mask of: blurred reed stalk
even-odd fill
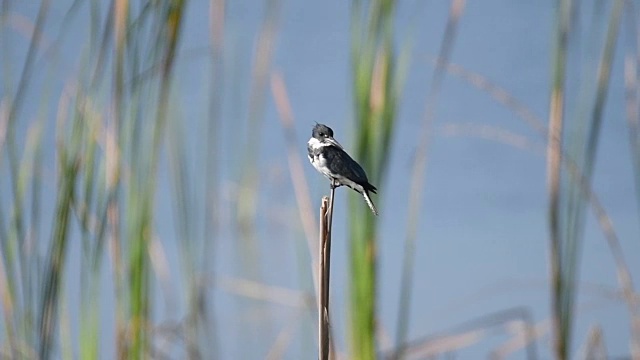
[[[313,278],[314,294],[317,301],[319,298],[319,275],[316,270],[319,266],[319,254],[316,250],[317,248],[315,231],[316,227],[313,215],[312,203],[308,186],[304,173],[302,161],[298,147],[299,143],[296,138],[293,113],[283,76],[278,72],[273,72],[271,79],[271,89],[282,126],[287,147],[287,152],[289,171],[294,190],[298,211],[307,242],[308,249],[311,259],[311,271]]]
[[[565,152],[561,152],[561,158],[563,169],[569,173],[572,186],[578,188],[588,203],[601,228],[603,235],[606,240],[616,265],[619,284],[631,317],[632,347],[632,354],[637,353],[637,342],[640,341],[640,336],[632,334],[640,334],[640,317],[637,297],[634,287],[630,270],[624,257],[624,253],[610,217],[596,194],[574,160]],[[548,132],[543,120],[536,116],[533,111],[506,91],[478,74],[470,72],[457,65],[450,64],[446,70],[452,74],[459,76],[473,85],[486,92],[498,102],[511,110],[524,120],[530,126],[547,139]],[[542,149],[535,143],[530,142],[520,135],[508,132],[501,128],[482,126],[471,124],[460,125],[456,124],[449,124],[443,127],[444,132],[450,135],[463,135],[478,136],[486,139],[500,142],[521,149],[537,152]],[[632,86],[632,80],[629,76],[635,77],[635,71],[627,59],[625,71],[629,72],[626,77],[627,87]],[[627,96],[633,96],[626,101],[635,102],[634,95],[629,93],[636,90],[627,88]],[[633,104],[628,104],[628,116],[636,116],[632,110]],[[542,148],[543,153],[547,148]]]
[[[251,51],[251,70],[248,91],[239,91],[232,101],[237,108],[238,114],[243,121],[235,122],[234,127],[244,133],[231,142],[233,156],[231,160],[237,173],[237,193],[234,203],[236,212],[233,220],[237,236],[238,268],[249,279],[259,281],[263,279],[265,272],[262,252],[260,250],[260,235],[259,226],[261,213],[258,212],[264,183],[259,181],[262,168],[259,161],[261,147],[264,143],[264,119],[269,79],[278,37],[283,0],[267,0],[262,8],[263,13],[258,30],[255,34],[255,46]],[[245,358],[251,349],[261,343],[263,333],[272,331],[273,321],[269,318],[259,326],[250,326],[245,337],[246,342],[241,348]],[[240,313],[246,313],[255,309],[256,301],[242,300],[238,304]],[[236,80],[245,81],[244,74]],[[242,73],[246,70],[238,68]],[[237,66],[232,64],[232,69]]]
[[[632,359],[640,358],[638,354],[640,335],[640,310],[631,272],[625,259],[623,250],[611,220],[594,190],[571,156],[564,151],[560,155],[563,170],[568,172],[571,186],[579,190],[581,195],[590,206],[592,211],[598,222],[616,265],[617,277],[621,292],[630,316],[631,349]],[[495,100],[511,110],[541,135],[548,139],[548,132],[543,120],[534,114],[532,110],[519,101],[505,90],[494,84],[482,76],[468,71],[457,65],[449,64],[446,70],[452,74],[459,76],[481,90],[486,92]],[[501,128],[480,127],[469,124],[461,127],[457,125],[445,127],[446,132],[452,134],[478,136],[490,140],[502,142],[508,145],[537,152],[538,148],[535,144],[525,141],[518,135],[504,132]],[[628,60],[625,69],[627,73],[627,101],[635,102],[634,95],[629,92],[636,91],[628,87],[632,85],[635,70]],[[631,104],[627,104],[628,116],[636,116],[633,109]]]
[[[13,29],[7,25],[13,17],[11,0],[1,1],[0,30],[2,34],[2,70],[11,69],[16,58],[24,58],[21,75],[14,87],[9,71],[4,71],[0,107],[0,156],[9,158],[8,175],[12,195],[7,213],[0,207],[0,235],[2,250],[0,265],[0,289],[7,340],[0,356],[7,354],[14,358],[48,358],[73,352],[84,359],[97,359],[103,349],[113,349],[109,335],[103,336],[101,299],[113,295],[115,325],[114,357],[132,359],[165,355],[156,346],[153,307],[162,301],[153,298],[155,281],[163,278],[162,246],[154,225],[160,175],[165,154],[176,185],[174,194],[178,248],[182,256],[187,311],[177,337],[190,358],[210,358],[212,353],[211,318],[207,317],[208,289],[201,277],[211,253],[207,250],[215,224],[218,160],[215,153],[218,142],[211,138],[218,130],[221,103],[224,12],[224,0],[211,0],[212,32],[213,85],[218,91],[212,97],[210,111],[212,119],[198,136],[205,139],[199,153],[206,153],[207,163],[196,167],[198,173],[190,175],[182,130],[187,128],[173,110],[174,69],[177,58],[184,12],[188,2],[180,0],[146,1],[113,0],[108,4],[95,0],[70,2],[55,43],[43,51],[44,35],[49,35],[52,29],[45,29],[47,15],[54,2],[41,0],[35,24],[23,19],[29,44],[26,54],[18,54],[9,46]],[[86,16],[90,20],[86,46],[75,77],[71,76],[58,104],[58,124],[53,135],[48,135],[45,121],[49,118],[46,89],[28,89],[30,81],[58,71],[55,55],[68,39],[83,44],[83,34],[66,35],[76,16]],[[60,324],[58,312],[69,309],[65,284],[77,273],[69,271],[69,248],[79,243],[81,247],[78,342],[71,339],[68,322]],[[55,170],[42,166],[45,145],[55,137],[57,170],[51,179],[46,177]],[[39,213],[51,205],[41,202],[42,191],[46,186],[59,190],[53,202],[53,215],[43,219]],[[265,56],[261,56],[255,76],[261,78],[252,101],[259,102],[268,68],[263,64]],[[19,120],[35,116],[28,112],[39,105],[43,121],[29,127]],[[102,260],[108,257],[111,262],[113,289],[105,278]],[[273,31],[263,37],[262,53],[271,54]],[[175,126],[168,139],[169,146],[164,148],[167,123]],[[50,232],[40,234],[40,223],[52,224]],[[30,135],[23,150],[22,132],[28,128]],[[196,191],[188,179],[203,179]],[[203,189],[206,197],[193,194]],[[254,118],[263,110],[257,105]],[[34,66],[39,59],[45,67]],[[48,248],[48,253],[42,256],[41,249]]]
[[[320,213],[319,266],[318,270],[320,282],[320,298],[318,304],[319,348],[319,358],[322,360],[329,360],[331,350],[330,327],[330,267],[331,247],[332,221],[334,204],[335,184],[332,179],[330,195],[328,201],[325,195],[322,199]]]
[[[318,318],[318,334],[319,358],[324,359],[334,353],[334,347],[331,341],[331,332],[329,310],[330,258],[330,245],[334,194],[335,190],[332,186],[330,200],[323,196],[320,212],[320,224],[319,241],[316,245],[316,239],[313,233],[315,226],[313,219],[311,204],[308,187],[305,179],[295,134],[293,113],[282,74],[274,72],[271,78],[271,88],[282,126],[287,147],[289,170],[301,221],[307,240],[307,244],[311,257],[312,272],[314,280],[315,296]]]
[[[589,68],[580,78],[580,92],[575,113],[568,122],[564,121],[567,69],[567,60],[573,39],[580,35],[575,22],[579,17],[579,8],[577,3],[570,0],[561,0],[557,9],[555,48],[550,104],[547,161],[547,181],[549,189],[549,202],[551,301],[553,328],[553,352],[556,359],[564,360],[570,357],[577,284],[579,280],[579,263],[585,223],[585,205],[589,197],[584,189],[590,189],[611,71],[624,3],[622,0],[611,3],[610,17],[606,25],[605,35],[600,57],[595,64],[595,70]],[[617,238],[608,236],[612,251],[618,265],[621,286],[626,294],[635,292],[629,278],[624,271],[624,261],[618,248]],[[567,130],[566,155],[571,159],[567,174],[563,177],[561,165],[564,161],[564,126]],[[633,323],[637,317],[637,306],[630,298],[628,304]],[[594,22],[591,29],[594,35],[598,33],[598,23]],[[598,44],[595,36],[589,39],[589,46]],[[606,233],[611,224],[601,223]],[[632,337],[637,335],[633,325],[631,329]]]
[[[150,296],[152,270],[149,255],[149,248],[154,231],[153,226],[155,196],[160,152],[168,116],[168,108],[172,79],[172,75],[186,1],[172,0],[152,7],[150,13],[141,12],[139,20],[155,22],[158,27],[153,37],[158,46],[149,53],[155,62],[160,64],[158,77],[146,84],[133,81],[129,90],[135,99],[122,105],[131,105],[131,111],[139,111],[144,102],[140,102],[138,88],[148,86],[147,101],[156,104],[156,112],[146,115],[156,120],[139,123],[137,118],[127,124],[127,132],[131,131],[132,138],[119,137],[120,142],[130,139],[134,142],[121,147],[129,151],[132,166],[127,202],[127,221],[128,227],[126,233],[128,249],[127,284],[129,288],[128,321],[127,327],[119,329],[121,341],[123,335],[127,332],[126,348],[121,347],[118,352],[128,358],[134,359],[147,358],[150,354],[150,315],[152,303]],[[130,54],[142,58],[147,50],[143,42],[143,28],[132,32],[138,36],[132,40]],[[130,18],[119,20],[129,24]]]
[[[2,47],[3,75],[7,77],[3,83],[0,107],[0,155],[8,157],[8,181],[11,193],[8,221],[4,220],[4,212],[0,210],[0,240],[2,248],[3,272],[7,277],[1,281],[6,287],[2,291],[6,296],[3,300],[5,311],[5,327],[12,357],[36,357],[36,351],[46,353],[53,338],[53,330],[56,324],[56,306],[58,299],[58,289],[44,284],[34,266],[45,266],[33,253],[33,244],[37,242],[39,211],[40,192],[37,188],[41,154],[40,137],[36,137],[35,141],[28,141],[23,152],[19,147],[18,129],[35,68],[34,65],[42,47],[44,29],[49,14],[50,0],[41,0],[35,21],[31,26],[27,36],[29,43],[15,91],[11,89],[12,81],[10,66],[12,52],[8,43]],[[52,241],[56,243],[50,247],[50,254],[64,253],[66,246],[65,235],[68,229],[68,210],[64,206],[70,202],[69,192],[75,182],[73,178],[60,186],[54,212],[64,218],[56,224]],[[59,280],[64,264],[57,263],[54,256],[49,256],[46,267],[55,271],[48,276],[50,285]],[[10,18],[11,3],[3,0],[0,16],[0,30],[4,33]],[[65,162],[74,160],[75,153],[68,158],[60,159],[62,170],[74,178],[78,166]],[[34,124],[29,133],[40,125]],[[27,220],[30,216],[32,221],[28,227]],[[0,166],[4,158],[0,156]],[[27,201],[30,194],[32,202]]]
[[[544,336],[546,332],[546,321],[542,322],[540,327],[533,323],[532,315],[530,311],[524,307],[515,307],[481,316],[467,321],[451,330],[435,334],[408,342],[403,349],[402,356],[413,359],[428,359],[451,356],[457,351],[469,347],[495,335],[496,331],[504,331],[512,334],[512,339],[495,348],[488,357],[492,359],[504,359],[513,353],[526,347],[526,359],[531,360],[539,359],[535,345],[535,340]],[[397,348],[381,355],[383,359],[391,359],[398,355]]]
[[[629,132],[629,141],[632,164],[634,172],[634,183],[636,191],[636,203],[638,211],[640,211],[640,81],[638,69],[640,65],[640,28],[638,23],[637,8],[632,1],[626,1],[625,4],[627,11],[625,11],[625,27],[626,31],[625,36],[628,40],[628,44],[625,55],[624,66],[626,109]]]
[[[54,330],[56,326],[59,297],[64,270],[70,223],[72,204],[75,197],[74,190],[78,176],[80,164],[80,148],[83,134],[79,117],[75,117],[71,139],[59,141],[58,156],[62,181],[57,194],[55,218],[47,263],[44,272],[42,303],[40,317],[40,335],[39,358],[48,359],[55,334]],[[65,146],[70,143],[69,148]]]
[[[242,251],[248,256],[242,258],[252,278],[256,279],[260,277],[259,260],[260,255],[256,244],[257,240],[257,218],[259,178],[257,172],[259,167],[257,162],[262,130],[264,112],[269,75],[277,38],[282,2],[281,0],[268,0],[264,8],[265,13],[259,30],[256,37],[256,46],[251,73],[251,82],[247,107],[247,117],[245,143],[240,143],[241,148],[236,151],[242,156],[239,182],[240,184],[237,202],[237,228],[240,234],[243,247]]]
[[[404,70],[407,64],[398,61],[394,44],[395,26],[394,20],[396,2],[392,0],[376,0],[370,1],[354,0],[352,4],[351,51],[355,124],[355,139],[354,158],[358,160],[370,176],[371,182],[379,188],[383,188],[383,179],[394,133],[397,109],[402,87]],[[374,359],[376,355],[376,305],[377,219],[355,194],[349,194],[350,266],[350,295],[349,307],[350,359]]]
[[[408,206],[407,233],[404,245],[404,254],[397,322],[396,343],[397,350],[393,355],[393,359],[401,359],[404,355],[404,348],[407,341],[411,307],[411,297],[413,285],[413,272],[417,234],[418,219],[422,214],[420,210],[422,199],[422,194],[425,183],[427,161],[431,135],[435,118],[435,112],[444,78],[446,74],[445,70],[452,52],[456,37],[459,21],[465,7],[466,0],[452,0],[447,23],[440,47],[438,58],[436,62],[432,80],[426,97],[424,117],[418,140],[418,145],[412,169]]]
[[[547,182],[549,190],[549,214],[550,252],[551,303],[552,333],[552,346],[554,357],[559,360],[565,360],[568,354],[567,335],[568,330],[566,317],[567,313],[563,311],[563,289],[565,288],[561,274],[561,232],[559,220],[560,214],[560,169],[561,161],[560,157],[562,146],[562,125],[564,109],[565,73],[566,59],[571,11],[571,0],[561,0],[557,9],[557,27],[555,51],[553,62],[552,90],[550,101],[549,126],[547,156]]]
[[[626,36],[630,43],[625,54],[624,67],[626,109],[629,132],[629,141],[632,165],[634,173],[634,181],[636,196],[636,203],[638,211],[640,211],[640,80],[638,76],[638,69],[640,62],[640,28],[638,24],[637,8],[632,1],[625,1],[626,10],[625,12]],[[632,320],[631,328],[633,329],[632,354],[636,359],[640,359],[640,316],[635,316]],[[634,304],[636,311],[640,311],[640,304],[636,301]]]

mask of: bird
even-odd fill
[[[308,156],[310,162],[314,167],[318,171],[331,181],[331,189],[344,185],[363,195],[365,201],[375,216],[379,214],[370,196],[371,193],[377,194],[377,188],[370,183],[364,170],[344,149],[333,137],[334,133],[330,127],[323,124],[316,123],[312,131],[312,135],[307,144]]]

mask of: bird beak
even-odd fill
[[[332,137],[328,137],[327,136],[326,141],[335,146],[343,150],[345,149]]]

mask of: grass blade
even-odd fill
[[[568,359],[567,328],[565,324],[563,313],[563,290],[565,286],[562,275],[562,257],[560,213],[560,171],[562,144],[562,133],[564,109],[565,72],[571,14],[571,0],[561,0],[557,9],[557,31],[553,62],[552,90],[550,101],[549,126],[547,156],[547,182],[549,190],[549,211],[551,284],[552,282],[551,302],[553,330],[552,340],[553,344],[553,353],[556,359],[561,360]]]

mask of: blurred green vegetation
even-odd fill
[[[353,85],[355,141],[355,157],[367,171],[371,181],[382,193],[384,188],[382,183],[387,165],[397,117],[397,109],[402,87],[394,39],[395,33],[394,18],[395,0],[375,0],[370,2],[354,0],[352,4],[352,46],[351,50]],[[377,277],[376,273],[377,255],[377,219],[362,202],[361,196],[352,193],[349,198],[350,252],[350,303],[349,310],[351,359],[376,359],[376,305]]]

